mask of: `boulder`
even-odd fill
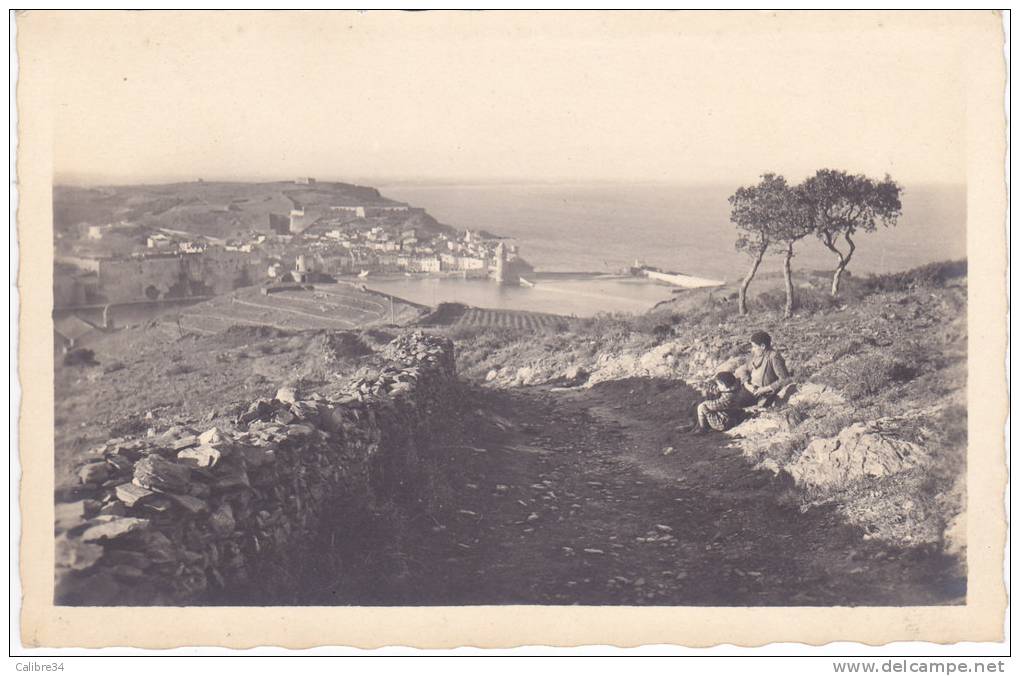
[[[292,404],[297,403],[298,400],[294,388],[288,387],[282,387],[276,392],[275,399],[278,401],[287,404]]]
[[[197,436],[189,435],[170,442],[169,447],[173,450],[180,450],[194,446],[199,443]]]
[[[115,490],[116,497],[127,507],[132,507],[155,495],[153,491],[129,482],[117,486]]]
[[[82,541],[87,542],[92,542],[108,540],[115,540],[131,534],[144,531],[149,528],[151,522],[147,519],[128,517],[107,517],[100,517],[96,519],[99,523],[88,528],[82,535]]]
[[[185,495],[171,494],[170,498],[181,507],[193,514],[200,514],[208,511],[208,505],[204,500],[190,495]]]
[[[184,463],[204,468],[215,466],[220,460],[222,456],[221,450],[208,445],[203,445],[183,450],[177,454],[177,458]]]
[[[845,428],[835,437],[813,440],[796,461],[784,468],[798,484],[820,487],[837,487],[867,477],[882,477],[900,472],[925,462],[926,458],[922,449],[916,444],[890,435],[879,420],[868,423],[856,423]]]
[[[111,502],[105,505],[100,509],[99,514],[105,516],[122,516],[126,515],[126,510],[123,503],[115,501],[116,502]]]
[[[245,467],[241,463],[236,460],[229,460],[219,464],[216,469],[216,480],[214,485],[216,489],[222,491],[231,490],[239,488],[250,488],[251,484]]]
[[[113,454],[105,458],[107,463],[116,473],[129,472],[133,467],[133,461],[123,455]]]
[[[263,399],[259,399],[251,404],[245,413],[241,414],[238,418],[238,422],[242,424],[248,424],[257,420],[266,420],[272,415],[275,409],[270,401]]]
[[[161,492],[186,493],[191,477],[191,471],[187,466],[167,460],[157,455],[150,455],[141,459],[135,464],[133,481],[136,485]]]
[[[104,550],[102,546],[69,539],[64,536],[56,540],[56,557],[55,561],[57,566],[79,571],[87,570],[95,565],[104,556]]]
[[[91,484],[101,484],[109,478],[110,470],[109,466],[104,462],[95,462],[84,465],[79,471],[79,477],[82,483]]]
[[[55,528],[57,532],[62,532],[70,530],[83,524],[85,517],[85,500],[79,500],[79,501],[67,503],[57,503],[55,506]]]
[[[231,439],[217,427],[213,427],[198,436],[198,441],[200,445],[209,446],[213,446],[226,445],[231,443]]]

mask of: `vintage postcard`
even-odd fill
[[[325,646],[720,645],[997,641],[1003,638],[1006,463],[1006,214],[1003,26],[1000,12],[391,12],[22,11],[16,14],[18,296],[21,637],[25,647]]]

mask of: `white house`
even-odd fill
[[[157,233],[147,237],[147,247],[151,249],[165,249],[170,247],[173,242],[169,237],[161,233]]]

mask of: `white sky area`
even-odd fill
[[[767,170],[798,180],[824,166],[892,176],[902,182],[964,182],[966,170],[964,127],[967,79],[961,54],[967,47],[953,30],[973,14],[937,14],[609,13],[190,13],[108,13],[96,15],[32,13],[18,20],[45,31],[51,48],[38,64],[53,79],[54,169],[58,182],[111,183],[205,179],[272,180],[308,175],[324,180],[393,181],[605,181],[748,182]]]

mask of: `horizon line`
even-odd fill
[[[305,175],[322,183],[341,183],[366,187],[389,186],[487,186],[532,185],[536,186],[569,185],[737,185],[741,180],[735,179],[613,178],[492,178],[444,177],[428,178],[351,176],[347,178],[321,178],[311,175]],[[130,181],[109,180],[82,176],[54,174],[51,186],[56,187],[96,188],[101,187],[137,187],[182,184],[215,183],[264,184],[275,183],[294,183],[297,176],[283,177],[193,177],[153,177]],[[967,180],[928,179],[918,180],[894,179],[902,185],[917,185],[967,187]]]

